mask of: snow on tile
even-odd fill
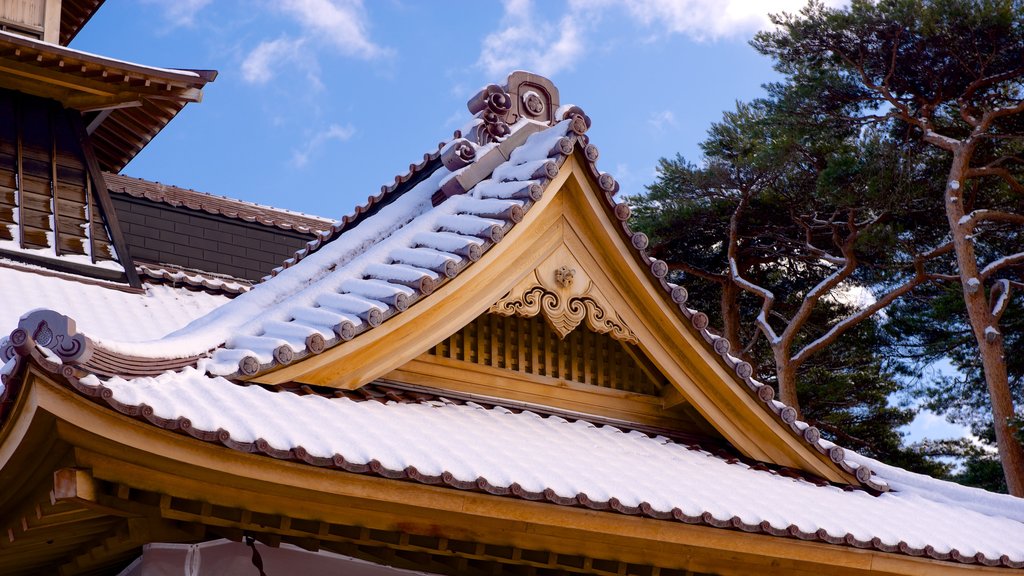
[[[481,238],[506,222],[488,216],[524,203],[510,197],[538,181],[530,179],[538,167],[548,161],[548,152],[566,133],[569,123],[563,122],[533,134],[512,154],[507,166],[477,186],[482,192],[452,197],[438,206],[432,206],[431,198],[451,172],[442,166],[367,219],[275,276],[176,332],[156,340],[142,341],[134,338],[104,339],[100,343],[110,351],[138,357],[175,358],[193,356],[218,347],[212,358],[201,365],[212,374],[235,374],[240,359],[251,355],[262,363],[271,362],[276,347],[287,344],[296,352],[304,351],[305,343],[296,336],[303,332],[331,336],[329,318],[341,319],[361,328],[372,308],[385,313],[396,295],[413,296],[413,291],[406,286],[423,278],[439,280],[439,273],[429,267],[464,259],[456,253],[470,244],[483,245]],[[513,181],[499,182],[499,177]]]
[[[20,317],[37,308],[53,309],[74,319],[78,330],[101,341],[108,338],[148,340],[160,337],[183,326],[193,319],[204,315],[230,301],[223,296],[171,287],[167,285],[146,285],[144,294],[128,292],[105,286],[84,283],[75,280],[26,270],[0,266],[0,338],[6,337],[17,327]]]
[[[516,483],[533,493],[549,489],[568,499],[583,493],[596,502],[616,498],[627,507],[647,503],[663,513],[676,508],[693,517],[707,511],[718,521],[737,517],[750,525],[765,521],[779,530],[794,525],[806,533],[821,530],[836,538],[851,534],[862,542],[878,537],[883,544],[896,545],[902,541],[917,549],[930,545],[942,554],[955,548],[965,555],[980,553],[995,560],[1004,554],[1014,561],[1024,561],[1023,506],[1012,497],[989,494],[914,475],[859,456],[893,486],[893,490],[880,496],[811,483],[753,469],[660,437],[551,416],[437,401],[414,403],[363,401],[270,391],[258,386],[242,386],[189,368],[182,372],[128,381],[117,378],[101,383],[113,391],[113,399],[129,405],[148,404],[162,419],[189,418],[194,428],[211,431],[224,429],[237,441],[253,442],[262,437],[274,449],[287,450],[302,446],[313,456],[330,458],[340,454],[348,462],[365,464],[374,459],[393,471],[412,467],[429,476],[449,472],[456,480],[474,482],[481,478],[500,488]],[[91,376],[82,382],[96,387],[101,381]]]

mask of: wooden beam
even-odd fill
[[[57,151],[56,128],[57,123],[61,114],[59,110],[55,109],[55,105],[50,105],[47,110],[47,116],[49,128],[50,144],[50,192],[52,201],[51,206],[52,219],[53,247],[54,253],[57,257],[61,256],[60,229],[60,212],[58,199],[57,176]]]
[[[14,113],[16,117],[16,181],[15,185],[16,189],[16,198],[18,214],[18,235],[19,247],[25,249],[24,218],[23,177],[23,143],[24,121],[23,117],[24,105],[23,98],[20,94],[16,94],[14,100]]]
[[[118,91],[102,83],[97,83],[75,77],[76,81],[72,82],[58,77],[53,74],[41,74],[39,68],[35,65],[28,65],[10,61],[4,62],[0,61],[0,72],[28,79],[45,85],[58,86],[77,92],[112,98]],[[67,75],[58,73],[61,77]]]
[[[115,108],[105,108],[99,111],[94,118],[90,121],[86,127],[87,133],[91,135],[107,118]]]
[[[127,243],[124,238],[108,189],[93,148],[90,136],[87,132],[81,115],[75,111],[67,110],[67,117],[80,142],[88,171],[95,185],[95,192],[104,215],[106,224],[119,262],[123,268],[128,282],[132,287],[141,288],[141,282],[136,271]]]

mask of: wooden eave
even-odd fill
[[[85,115],[103,169],[117,173],[188,103],[201,101],[203,87],[216,78],[216,72],[207,70],[188,71],[154,68],[106,58],[11,34],[0,32],[0,87],[58,101],[67,108],[77,110]]]
[[[525,565],[572,573],[619,574],[652,567],[723,575],[935,575],[1007,573],[1005,569],[937,561],[930,559],[618,514],[328,470],[236,451],[158,428],[106,409],[62,386],[29,363],[13,412],[0,432],[0,479],[6,488],[0,495],[0,519],[8,534],[0,542],[0,570],[7,574],[28,574],[59,569],[64,574],[107,574],[149,541],[199,541],[215,537],[251,535],[271,545],[286,541],[311,549],[335,550],[397,564],[419,561],[421,568],[447,574],[505,574],[496,568]],[[487,571],[470,569],[479,560],[492,563]]]
[[[64,46],[68,45],[88,22],[102,5],[105,0],[62,0],[61,7],[59,42]]]
[[[745,456],[756,460],[796,468],[836,483],[857,484],[857,480],[784,427],[784,423],[742,385],[675,310],[671,301],[638,262],[634,249],[620,231],[580,150],[569,157],[540,199],[500,242],[491,247],[483,257],[415,306],[348,342],[257,377],[255,381],[268,384],[300,383],[353,389],[397,371],[481,314],[555,253],[566,252],[586,270],[600,290],[614,300],[616,310],[637,335],[640,348],[667,377],[675,393],[665,396],[666,405],[683,400],[691,405]]]

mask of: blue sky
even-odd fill
[[[526,69],[551,77],[561,91],[562,102],[578,104],[595,120],[591,135],[602,154],[599,165],[616,176],[626,193],[640,192],[652,180],[657,159],[680,152],[694,160],[707,127],[736,102],[760,96],[762,84],[777,78],[769,62],[746,44],[756,30],[767,24],[766,12],[798,9],[802,1],[604,0],[477,2],[466,1],[358,0],[108,0],[71,47],[154,66],[217,69],[221,76],[206,88],[203,103],[190,105],[125,169],[125,174],[338,218],[416,161],[469,119],[465,103],[483,84],[503,82],[511,69]]]
[[[680,153],[696,162],[706,129],[737,101],[761,96],[762,84],[778,79],[769,62],[746,43],[757,30],[768,25],[767,12],[797,11],[803,0],[514,0],[491,2],[442,0],[109,0],[71,44],[74,48],[155,66],[217,69],[220,77],[206,88],[203,103],[189,105],[123,172],[129,175],[334,218],[348,213],[469,120],[465,103],[483,84],[503,82],[510,70],[525,69],[550,77],[560,89],[562,102],[580,105],[594,121],[590,136],[601,151],[599,166],[617,177],[625,194],[639,194],[653,180],[658,159]],[[913,438],[963,435],[963,429],[949,425],[940,416],[924,415],[909,429]]]

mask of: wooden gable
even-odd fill
[[[835,482],[847,483],[855,481],[790,431],[751,394],[678,314],[676,305],[635,258],[635,249],[623,233],[580,149],[561,166],[544,195],[509,233],[477,262],[433,292],[423,302],[349,342],[256,377],[254,381],[269,384],[296,383],[354,389],[376,380],[388,380],[510,399],[723,438],[743,455],[760,461],[795,468]],[[445,341],[463,342],[492,320],[486,315],[534,317],[541,313],[549,327],[561,336],[582,328],[628,345],[653,382],[665,381],[655,394],[597,386],[560,373],[542,373],[539,364],[525,371],[491,366],[486,354],[445,358]],[[561,354],[567,341],[542,345],[539,334],[530,336],[529,347]],[[594,355],[587,370],[598,371],[598,355]],[[487,335],[487,348],[498,342]]]

